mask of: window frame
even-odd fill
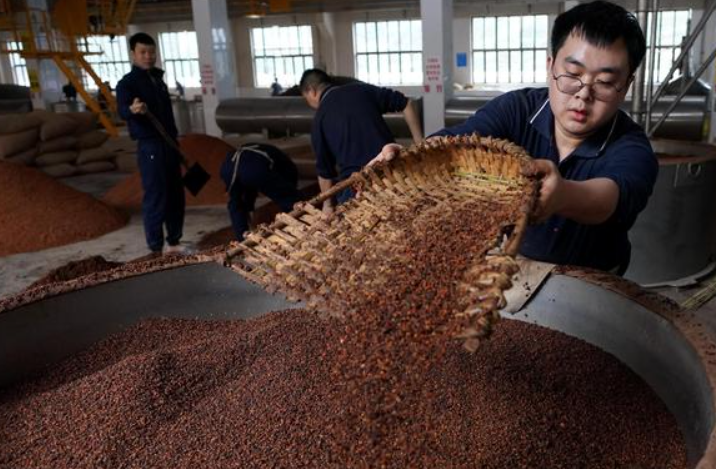
[[[294,24],[292,25],[262,25],[249,28],[251,51],[251,59],[253,71],[253,83],[255,88],[270,88],[276,77],[280,85],[285,88],[298,84],[303,73],[307,69],[313,68],[315,63],[314,30],[311,24]],[[282,45],[275,47],[271,45],[280,43],[280,38],[290,36],[294,30],[297,43],[293,45]],[[274,37],[267,41],[267,35],[269,31],[277,33],[278,43]],[[271,61],[273,73],[269,73],[266,67]],[[302,42],[305,38],[310,38],[310,45]],[[279,64],[283,67],[284,73],[279,72]],[[287,72],[289,63],[292,73]],[[260,31],[260,42],[257,35]],[[263,76],[268,77],[264,82]],[[260,73],[261,68],[264,72]]]
[[[684,33],[681,37],[687,36],[690,32],[688,26],[693,16],[693,9],[675,9],[661,10],[657,12],[657,36],[655,57],[656,65],[653,80],[654,85],[660,85],[674,62],[681,52],[681,42],[678,36],[679,24],[685,24]],[[645,33],[647,47],[647,51],[642,64],[644,68],[644,83],[648,85],[649,77],[649,65],[651,38],[651,22],[653,11],[647,12],[647,27]],[[662,44],[664,37],[659,34],[663,31],[663,19],[665,14],[674,14],[672,25],[673,31],[671,44]],[[672,76],[672,78],[680,76],[678,68]],[[686,15],[685,21],[679,19],[679,14]],[[669,59],[663,62],[663,58],[669,55]],[[666,65],[662,67],[662,62]]]
[[[198,47],[198,37],[195,30],[187,30],[177,31],[168,31],[159,33],[158,38],[158,44],[161,57],[162,67],[165,73],[164,80],[168,88],[173,89],[177,80],[181,84],[183,88],[202,88]],[[182,36],[187,35],[193,35],[193,43],[189,37],[190,42],[188,47],[182,47]],[[181,74],[176,73],[181,70]]]
[[[537,84],[547,84],[546,61],[549,53],[549,39],[551,32],[551,23],[549,14],[532,14],[530,15],[510,15],[472,16],[470,22],[470,50],[471,54],[470,81],[477,86],[493,86],[504,85],[513,86]],[[525,20],[528,18],[532,19],[531,36],[531,45],[525,41]],[[507,41],[500,41],[501,23],[506,23],[508,28]],[[513,40],[514,35],[510,35],[509,31],[515,27],[516,20],[520,21],[519,28],[520,33],[517,40]],[[475,23],[479,20],[483,20],[482,33],[482,41],[478,41],[476,37],[479,33]],[[519,72],[512,72],[514,56],[519,57],[520,65]],[[491,53],[494,58],[494,75],[492,70],[488,70],[488,58]],[[532,68],[525,67],[525,59],[530,52],[532,57]],[[477,71],[479,54],[482,54],[482,74]],[[501,59],[507,64],[507,70],[501,69]],[[541,21],[545,31],[539,29],[536,21]],[[489,31],[487,25],[489,20],[494,28]],[[519,73],[519,79],[515,79],[515,73]],[[488,39],[488,33],[493,33],[492,37]],[[506,54],[507,60],[503,60]]]
[[[16,85],[30,87],[30,80],[26,60],[21,56],[20,52],[22,49],[22,44],[19,42],[10,40],[6,42],[6,47],[8,51],[17,51],[15,52],[8,52],[8,55],[13,82]]]
[[[354,66],[355,76],[359,80],[382,86],[419,86],[423,84],[424,78],[424,65],[422,31],[422,19],[400,19],[369,21],[357,21],[352,24]],[[365,43],[361,44],[359,31],[361,27],[365,30],[361,37],[365,39]],[[390,40],[390,35],[397,33],[397,48],[395,42]],[[381,32],[389,36],[382,39]],[[404,26],[408,28],[409,32],[405,34]],[[372,33],[368,33],[368,28],[373,29]],[[392,69],[397,63],[397,70]],[[360,64],[364,62],[365,68]],[[417,27],[417,32],[413,29]]]
[[[129,46],[127,37],[123,34],[110,39],[110,37],[105,35],[94,35],[79,40],[80,51],[92,53],[84,56],[85,59],[102,81],[108,81],[114,90],[118,81],[127,73],[131,72],[131,61],[129,55]],[[88,73],[82,70],[82,78],[85,88],[90,91],[97,91],[98,87],[92,78]],[[112,68],[114,72],[108,73]]]

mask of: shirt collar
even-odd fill
[[[319,99],[319,106],[323,101],[328,95],[328,94],[336,88],[335,85],[330,85],[323,90]]]
[[[152,67],[151,69],[147,70],[141,68],[135,65],[132,65],[132,71],[135,73],[146,73],[156,78],[162,78],[164,73],[164,70],[157,67]]]
[[[587,158],[594,158],[600,156],[611,140],[620,118],[621,110],[619,110],[611,121],[594,134],[583,141],[572,154]],[[529,123],[543,136],[551,142],[553,138],[554,115],[549,104],[549,99],[546,99],[531,117]]]

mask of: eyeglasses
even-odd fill
[[[553,71],[552,75],[560,92],[570,95],[574,95],[581,91],[585,86],[590,87],[595,99],[606,102],[613,101],[624,88],[618,88],[614,85],[610,83],[598,81],[589,84],[585,83],[578,77],[562,74],[564,75],[555,76]]]

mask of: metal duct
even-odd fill
[[[216,118],[217,124],[224,133],[244,134],[249,133],[261,133],[266,130],[271,136],[281,136],[304,133],[310,133],[313,119],[315,112],[305,101],[302,97],[281,97],[264,98],[237,98],[221,101],[216,110]],[[404,137],[409,138],[411,135],[402,113],[384,115],[389,128],[396,138]],[[422,98],[416,100],[420,114],[422,115]]]
[[[301,97],[268,97],[264,98],[236,98],[222,101],[216,111],[217,123],[224,133],[231,134],[262,133],[265,129],[271,135],[280,136],[310,132],[314,112]],[[697,141],[701,139],[706,110],[707,98],[702,96],[688,96],[681,101],[655,135],[662,138]],[[453,126],[463,122],[493,98],[485,97],[459,96],[448,101],[445,114],[446,126]],[[401,114],[391,114],[384,116],[395,138],[410,138],[410,132]],[[652,119],[659,119],[674,98],[668,96],[662,98],[652,110]],[[631,101],[627,99],[621,107],[628,113],[631,108]],[[422,115],[422,98],[416,100]]]

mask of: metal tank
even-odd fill
[[[151,273],[138,274],[136,267],[94,275],[89,283],[75,281],[14,296],[0,302],[0,387],[5,386],[85,348],[110,334],[118,332],[143,318],[168,317],[211,319],[251,318],[289,306],[281,297],[269,295],[216,263],[184,260],[184,265],[165,265]],[[564,271],[551,275],[525,308],[515,318],[558,330],[591,343],[614,355],[641,376],[659,395],[677,419],[686,441],[690,468],[706,469],[716,467],[716,451],[714,387],[716,383],[716,363],[712,356],[715,345],[711,319],[665,307],[663,301],[652,299],[633,284],[609,275],[574,271]]]
[[[283,136],[310,132],[314,112],[306,103],[302,97],[264,97],[262,98],[236,98],[221,101],[216,111],[217,124],[225,134],[260,133],[266,131],[272,136]],[[656,133],[655,137],[685,140],[701,140],[706,112],[706,96],[687,96],[679,104]],[[445,113],[446,126],[456,125],[463,122],[493,98],[489,97],[457,96],[447,102]],[[385,115],[385,119],[396,138],[410,138],[410,132],[401,113]],[[652,121],[656,122],[673,100],[674,96],[664,96],[652,111]],[[626,100],[621,107],[628,113],[631,108],[631,100]],[[422,116],[422,98],[417,98],[418,106]]]
[[[624,276],[648,287],[665,285],[680,286],[692,284],[699,277],[707,274],[714,268],[714,244],[716,240],[716,149],[711,145],[659,140],[651,142],[659,160],[659,175],[652,195],[646,208],[640,215],[629,234],[632,245],[631,264]]]
[[[224,133],[238,134],[259,133],[266,131],[273,137],[278,137],[310,132],[315,111],[311,109],[302,97],[282,97],[250,98],[236,98],[221,101],[216,111],[216,118],[217,124]],[[411,136],[410,131],[401,113],[386,114],[384,118],[394,136],[398,138]],[[422,115],[422,97],[416,100],[420,115]]]

